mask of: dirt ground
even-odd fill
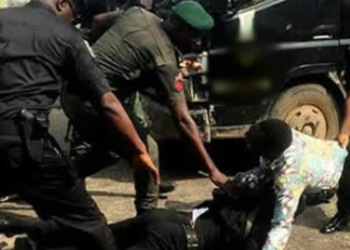
[[[87,182],[89,191],[97,202],[100,208],[106,216],[109,222],[119,221],[134,216],[135,212],[133,208],[134,190],[132,180],[132,174],[125,164],[121,164],[120,166],[107,169],[92,178],[89,178]],[[333,249],[344,250],[350,248],[350,233],[349,229],[329,236],[324,236],[317,231],[321,226],[335,211],[335,207],[334,203],[321,207],[308,208],[301,217],[296,220],[292,236],[289,242],[287,250],[308,250],[312,249],[327,250]],[[163,178],[175,181],[177,186],[176,191],[168,195],[167,199],[160,200],[160,207],[172,209],[187,209],[201,201],[211,197],[211,192],[213,185],[205,178],[196,173],[182,170],[181,173],[170,170]],[[29,206],[24,204],[20,205],[13,203],[4,203],[0,205],[1,212],[16,213],[27,216],[34,216],[33,212]],[[4,242],[9,245],[5,249],[11,249],[12,239],[1,236],[0,242]]]
[[[119,221],[134,216],[135,212],[133,202],[134,198],[133,177],[131,171],[123,161],[118,166],[114,166],[103,171],[87,180],[88,190],[96,201],[100,208],[106,216],[109,222]],[[309,208],[296,220],[292,235],[288,245],[287,250],[308,250],[312,249],[325,250],[346,250],[350,248],[350,226],[343,231],[327,236],[320,234],[317,230],[335,213],[335,199],[333,202],[324,206]],[[160,200],[159,206],[164,208],[175,209],[188,209],[202,201],[211,197],[211,193],[213,186],[210,181],[197,173],[198,169],[192,167],[182,166],[163,169],[162,173],[163,179],[175,181],[177,187],[175,192],[169,194],[167,199]],[[15,213],[20,215],[33,217],[34,213],[27,204],[5,203],[0,205],[0,213]],[[220,166],[227,162],[234,157],[240,155],[240,148],[239,144],[235,146],[224,146],[236,154],[233,155],[221,150],[216,159]],[[62,124],[58,128],[54,128],[54,132],[57,137],[62,139],[64,136],[66,121],[55,116],[53,120],[53,124]],[[0,242],[5,249],[11,249],[13,238],[6,238],[0,235]],[[181,154],[178,162],[186,162],[188,155]]]

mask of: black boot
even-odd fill
[[[161,194],[170,193],[168,192],[173,192],[175,189],[175,184],[171,182],[164,182],[162,181],[159,186],[159,193]]]
[[[37,248],[35,242],[30,240],[30,239],[26,237],[24,238],[18,238],[16,239],[14,245],[14,249],[12,250],[37,250]]]
[[[336,215],[325,225],[320,230],[321,233],[326,234],[335,233],[333,232],[340,231],[341,229],[341,227],[345,226],[349,220],[349,217],[350,213],[344,212],[340,212],[338,211]]]

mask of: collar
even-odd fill
[[[50,7],[39,0],[31,0],[26,6],[33,8],[35,8],[45,10],[51,12],[52,14],[56,14],[55,13]]]

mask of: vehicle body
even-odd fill
[[[260,1],[247,1],[231,13],[227,9],[216,18],[216,27],[210,37],[211,50],[204,54],[204,64],[209,63],[208,71],[210,76],[201,76],[202,80],[190,82],[189,107],[201,130],[204,141],[209,142],[214,139],[225,139],[242,137],[251,124],[268,117],[275,117],[286,121],[294,128],[320,138],[334,139],[339,131],[339,127],[342,119],[342,108],[348,90],[345,78],[350,40],[350,16],[345,14],[350,10],[350,0],[264,0]],[[210,62],[220,48],[229,46],[233,40],[244,40],[255,39],[264,44],[269,44],[268,56],[261,63],[269,62],[269,58],[275,58],[276,72],[270,69],[269,73],[274,79],[275,92],[263,97],[258,101],[247,98],[237,98],[231,102],[224,101],[213,97],[212,87]],[[145,101],[146,107],[150,114],[152,131],[157,139],[170,139],[175,138],[176,130],[168,119],[170,113],[162,107],[153,104],[149,101]],[[242,84],[233,80],[232,84]],[[232,98],[239,96],[238,92]],[[232,72],[239,72],[234,68]],[[160,120],[161,115],[166,118]]]

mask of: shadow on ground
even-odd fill
[[[200,167],[200,165],[194,156],[190,148],[182,142],[171,141],[171,142],[159,142],[160,154],[161,174],[163,179],[168,180],[170,179],[174,181],[190,179],[203,178],[203,176],[197,172],[201,171],[205,173],[206,169]],[[218,168],[228,175],[234,175],[234,173],[245,170],[252,166],[256,166],[256,159],[252,158],[245,146],[243,140],[225,140],[221,141],[215,141],[206,147]],[[92,178],[105,178],[120,182],[133,182],[132,172],[125,161],[121,160],[115,165],[110,166],[92,176]]]
[[[317,229],[318,230],[330,219],[325,216],[324,212],[320,206],[316,206],[312,207],[308,207],[295,221],[295,224],[301,226],[313,229]]]

